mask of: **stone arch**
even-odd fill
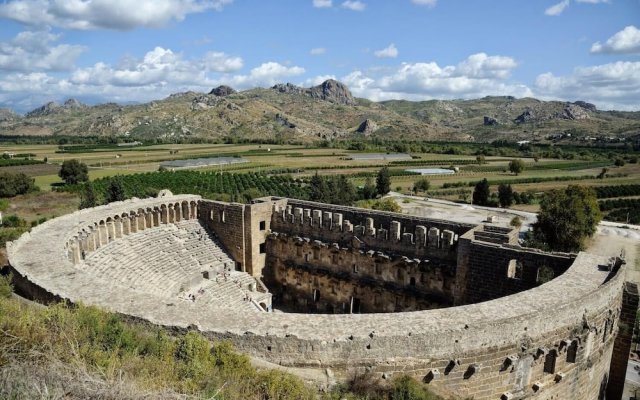
[[[566,362],[571,363],[575,363],[577,358],[578,344],[579,343],[577,339],[575,339],[571,341],[567,348],[566,361]]]
[[[550,374],[554,374],[555,372],[556,367],[557,351],[556,349],[552,349],[545,355],[544,364],[544,372]]]
[[[180,203],[176,203],[173,205],[174,211],[175,221],[173,222],[178,222],[182,220],[182,214],[181,207]]]
[[[154,227],[158,227],[160,225],[161,221],[161,210],[156,206],[155,206],[152,211],[152,217],[153,225]]]
[[[190,214],[190,209],[189,204],[186,200],[181,203],[182,211],[183,220],[184,219],[191,219],[192,217]]]
[[[521,261],[520,261],[516,259],[511,259],[509,262],[507,270],[507,277],[513,279],[522,279],[524,271],[524,267]]]
[[[122,231],[123,235],[127,235],[131,233],[131,227],[129,215],[126,213],[122,213],[121,216]]]
[[[168,208],[166,204],[161,204],[160,207],[160,219],[162,224],[167,224],[169,220],[169,215]]]
[[[130,227],[130,232],[133,233],[137,233],[138,231],[138,229],[137,216],[135,211],[130,211],[129,215]]]
[[[555,277],[555,271],[550,267],[546,265],[543,265],[538,268],[536,278],[536,283],[541,284],[543,284],[550,281],[551,280]]]

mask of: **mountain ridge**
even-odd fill
[[[225,85],[218,86],[206,94],[192,91],[172,94],[165,98],[142,104],[124,105],[109,103],[92,106],[70,99],[61,104],[50,102],[21,116],[4,108],[0,114],[0,135],[19,135],[127,136],[145,139],[173,139],[184,137],[247,139],[256,140],[261,139],[308,142],[365,136],[383,139],[474,141],[509,140],[543,140],[550,135],[567,134],[583,137],[598,135],[621,137],[636,135],[640,132],[640,112],[602,111],[592,104],[581,100],[572,102],[552,101],[506,96],[491,96],[468,100],[429,100],[423,101],[391,100],[379,102],[353,97],[348,87],[340,82],[330,79],[307,89],[289,83],[240,91]]]

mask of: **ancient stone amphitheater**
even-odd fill
[[[547,253],[517,246],[518,231],[485,224],[473,225],[282,198],[261,198],[248,205],[211,201],[192,195],[174,195],[164,192],[157,198],[130,200],[76,212],[44,223],[8,246],[9,259],[21,294],[43,301],[61,300],[91,304],[173,329],[198,329],[211,338],[227,339],[254,358],[285,366],[322,370],[341,378],[357,370],[387,378],[399,373],[414,375],[440,394],[483,399],[620,399],[638,298],[636,287],[624,282],[624,261],[614,254],[609,258],[592,255]]]

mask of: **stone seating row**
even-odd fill
[[[163,296],[178,294],[183,283],[204,270],[223,271],[226,266],[230,267],[234,265],[232,259],[228,256],[209,232],[196,220],[186,220],[173,224],[164,225],[129,235],[123,240],[116,240],[90,254],[80,268],[88,272],[105,277],[136,290]]]

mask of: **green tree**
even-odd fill
[[[106,197],[105,199],[106,203],[109,203],[117,201],[123,201],[125,198],[125,192],[122,183],[119,178],[113,178],[110,182],[106,190]]]
[[[428,179],[424,178],[420,178],[414,183],[413,190],[416,194],[420,191],[425,191],[429,190],[430,186],[430,182]]]
[[[601,221],[602,217],[597,201],[596,195],[593,189],[575,185],[571,185],[564,190],[553,190],[546,193],[541,202],[537,221],[533,226],[534,239],[542,247],[547,247],[552,250],[571,252],[583,249],[587,238],[591,237],[596,231],[597,224]]]
[[[479,155],[476,157],[476,161],[477,161],[479,165],[481,165],[485,163],[485,156],[483,155]]]
[[[625,165],[625,163],[624,159],[620,158],[617,158],[614,163],[615,166],[617,167],[621,167]]]
[[[356,189],[354,185],[348,180],[346,176],[341,174],[336,179],[335,185],[337,188],[332,204],[348,205],[352,205],[357,198]]]
[[[515,159],[510,161],[509,166],[509,171],[515,174],[515,175],[519,175],[524,169],[525,165],[524,161],[520,159]]]
[[[323,178],[319,176],[317,172],[311,179],[309,185],[310,192],[309,196],[310,200],[320,202],[325,202],[327,199],[328,190],[326,182]]]
[[[377,175],[376,182],[376,190],[379,195],[383,196],[390,192],[391,184],[389,169],[385,166],[386,167],[381,168]]]
[[[474,189],[472,196],[473,204],[483,206],[487,205],[490,193],[490,186],[487,179],[485,177],[483,180],[477,183]]]
[[[375,198],[377,192],[376,187],[371,177],[367,177],[364,185],[361,191],[361,197],[364,199],[370,199]]]
[[[71,159],[63,162],[60,170],[58,174],[61,179],[65,181],[66,184],[76,184],[81,182],[85,182],[89,180],[88,173],[88,168],[86,164],[82,163],[75,159]]]
[[[500,184],[498,187],[498,195],[500,206],[504,208],[508,207],[512,205],[514,201],[513,191],[510,184]]]
[[[83,186],[82,192],[80,194],[80,203],[79,208],[81,209],[94,207],[98,205],[96,194],[92,182],[86,182]]]
[[[13,174],[14,173],[4,173],[0,173],[0,197],[12,197],[38,190],[38,187],[34,185],[35,180],[23,173]]]

